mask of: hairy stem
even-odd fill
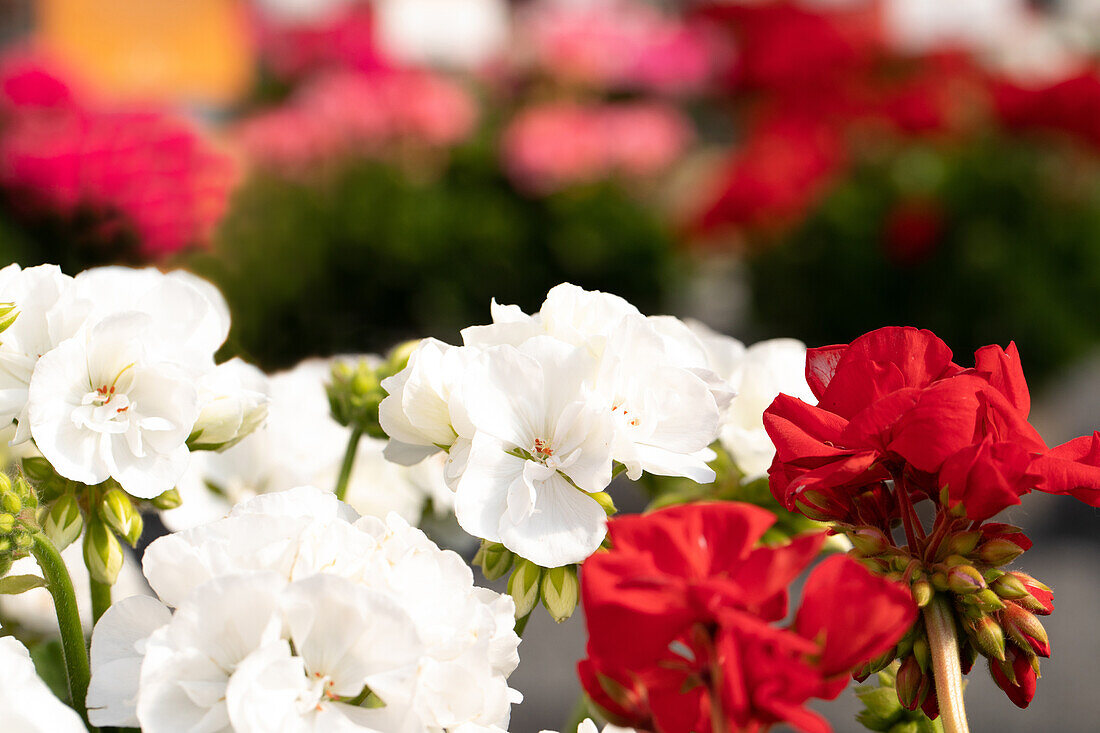
[[[954,617],[948,597],[944,594],[937,593],[923,611],[932,660],[938,705],[945,733],[969,733],[963,698],[962,676]]]
[[[362,436],[362,431],[357,428],[353,428],[346,449],[335,489],[336,498],[342,501],[345,499],[347,489],[359,443]]]
[[[112,604],[112,589],[110,584],[102,583],[92,578],[90,581],[93,625],[98,622],[101,617]]]
[[[42,571],[53,599],[61,637],[63,654],[72,705],[92,732],[96,730],[88,723],[86,698],[90,677],[89,658],[78,610],[74,588],[66,566],[58,550],[42,531],[35,532],[32,552]]]

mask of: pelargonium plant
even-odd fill
[[[586,695],[566,730],[593,733],[598,722],[656,733],[762,731],[783,723],[813,733],[831,728],[807,702],[835,699],[850,682],[880,671],[900,717],[919,730],[966,730],[959,674],[981,653],[1014,703],[1027,705],[1049,644],[1036,615],[1052,612],[1050,588],[1007,565],[1031,545],[1021,530],[989,520],[1033,489],[1099,501],[1100,433],[1050,450],[1027,422],[1028,397],[1016,350],[986,347],[966,370],[931,333],[883,328],[847,346],[810,349],[787,339],[750,346],[671,316],[646,316],[623,298],[562,283],[551,290],[537,313],[493,303],[492,323],[464,329],[460,346],[432,339],[400,345],[387,355],[315,360],[270,378],[239,359],[214,362],[230,326],[226,305],[210,284],[187,273],[102,267],[69,278],[55,266],[0,269],[0,403],[20,464],[0,478],[0,595],[49,594],[61,638],[68,706],[47,692],[18,641],[0,638],[0,691],[30,731],[90,729],[503,733],[522,695],[509,685],[525,625],[539,601],[560,624],[582,603],[589,633],[588,653],[577,669]],[[152,539],[139,564],[152,593],[113,590],[117,579],[138,574],[121,541],[136,547],[145,529],[141,511],[158,512],[174,533]],[[442,540],[450,512],[486,580],[508,577],[506,594],[477,586],[467,558],[436,543],[417,523]],[[619,518],[611,493],[625,480],[652,480],[653,511]],[[72,579],[90,599],[90,653]],[[87,583],[60,552],[80,539]],[[809,568],[796,613],[788,612],[792,584]],[[926,532],[913,505],[927,500],[937,510]],[[881,730],[882,700],[859,720]],[[852,550],[822,560],[844,535]],[[26,603],[20,613],[43,615],[42,604]],[[34,627],[17,617],[9,633]],[[774,497],[755,491],[769,480]]]

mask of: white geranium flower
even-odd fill
[[[424,339],[412,353],[405,369],[381,382],[388,395],[379,405],[380,425],[390,439],[386,455],[390,460],[407,465],[413,465],[439,450],[449,448],[460,436],[470,438],[473,430],[469,423],[459,392],[459,381],[469,362],[477,353],[470,350],[449,345],[434,339]]]
[[[185,443],[198,415],[198,401],[194,385],[174,364],[156,360],[147,349],[155,323],[148,315],[130,312],[112,316],[60,344],[38,361],[30,383],[28,412],[32,435],[42,454],[63,477],[91,485],[113,476],[130,495],[150,499],[173,487],[187,467],[189,452]]]
[[[608,339],[597,387],[616,423],[611,455],[626,466],[628,478],[638,479],[643,471],[661,475],[683,476],[701,483],[714,481],[715,473],[706,463],[715,456],[708,447],[717,437],[719,410],[708,384],[692,371],[675,365],[666,355],[665,344],[648,319],[640,317],[628,317],[621,320],[618,329]]]
[[[101,725],[130,725],[133,700],[142,729],[154,731],[198,725],[203,729],[318,731],[337,730],[440,731],[468,724],[506,728],[510,705],[521,698],[505,681],[518,661],[512,599],[474,586],[471,571],[457,554],[439,549],[425,535],[394,514],[383,520],[359,515],[332,495],[311,487],[263,495],[235,507],[228,518],[154,541],[145,554],[145,574],[163,602],[178,609],[164,626],[164,611],[150,611],[142,625],[126,621],[138,608],[125,601],[103,617],[93,636],[93,688]],[[385,706],[365,709],[352,705],[366,685]]]
[[[547,568],[582,561],[598,547],[606,532],[606,516],[600,505],[585,492],[601,492],[611,480],[611,415],[593,402],[590,389],[597,365],[589,352],[544,335],[529,340],[518,348],[503,346],[487,350],[470,368],[463,386],[466,409],[477,432],[471,445],[467,464],[456,486],[455,511],[461,527],[475,536],[502,543],[514,552]]]
[[[507,43],[510,27],[509,7],[506,0],[374,0],[380,45],[387,54],[400,61],[412,64],[434,64],[468,69],[483,65],[501,52]]]
[[[54,696],[37,674],[29,653],[23,645],[13,637],[0,637],[0,709],[4,710],[3,730],[22,733],[82,733],[86,730],[77,713]]]
[[[27,415],[28,389],[32,373],[39,357],[52,349],[62,337],[48,327],[47,315],[70,285],[73,279],[64,275],[56,265],[44,265],[23,270],[15,263],[0,270],[0,302],[14,303],[18,313],[15,322],[0,335],[0,425],[7,425],[14,419],[18,423],[12,446],[30,439],[30,427]]]
[[[267,378],[259,369],[235,357],[220,365],[201,377],[198,383],[198,392],[201,408],[189,442],[194,446],[222,450],[232,446],[261,425],[267,416]]]
[[[93,327],[98,322],[115,314],[135,311],[147,314],[155,325],[147,340],[147,346],[157,359],[174,362],[199,375],[214,368],[214,354],[226,339],[230,325],[229,313],[224,298],[212,284],[186,271],[176,271],[166,274],[153,268],[137,269],[113,266],[89,269],[78,274],[48,316],[51,329],[61,338],[76,336],[81,330]]]

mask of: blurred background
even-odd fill
[[[430,334],[455,343],[459,327],[487,321],[490,298],[532,309],[561,280],[621,294],[647,312],[692,316],[748,342],[786,335],[813,345],[844,342],[881,325],[929,327],[951,345],[961,363],[979,345],[1017,341],[1036,402],[1034,421],[1052,445],[1100,427],[1100,0],[730,0],[726,2],[587,0],[3,0],[0,11],[0,264],[57,262],[71,275],[91,265],[116,263],[188,268],[219,285],[231,306],[234,327],[225,350],[273,371],[314,356],[382,351],[400,340]],[[976,729],[1092,731],[1100,710],[1093,682],[1100,670],[1099,512],[1084,505],[1034,496],[1012,517],[1037,540],[1027,569],[1055,587],[1057,611],[1048,625],[1055,651],[1031,709],[1018,713],[981,674],[972,674],[971,713]],[[584,651],[580,616],[558,629],[540,614],[526,635],[515,683],[528,697],[512,717],[516,733],[562,725],[579,690],[570,666]],[[854,697],[826,709],[839,730],[853,730]]]

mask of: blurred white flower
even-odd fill
[[[164,611],[144,610],[146,622],[134,623],[137,601],[115,605],[103,618],[93,634],[93,684],[98,725],[141,725],[144,730],[176,730],[185,725],[213,729],[315,731],[331,730],[440,731],[468,724],[507,727],[510,705],[521,698],[505,681],[518,662],[512,599],[474,586],[471,570],[457,554],[439,549],[426,536],[393,513],[385,520],[363,517],[329,493],[309,486],[262,495],[235,507],[225,519],[156,540],[145,553],[144,573],[164,604],[177,610],[168,620]],[[383,707],[358,707],[364,685],[383,703]]]
[[[4,712],[3,725],[5,731],[24,733],[82,733],[86,730],[77,713],[54,696],[37,674],[27,649],[15,637],[0,637],[0,707]]]
[[[126,312],[110,317],[64,341],[38,361],[28,391],[28,410],[31,432],[38,447],[58,473],[67,478],[91,485],[113,477],[132,496],[150,499],[173,487],[186,469],[189,453],[186,442],[198,415],[198,402],[194,384],[176,364],[157,360],[146,346],[155,338],[153,320],[144,313]]]
[[[425,64],[471,69],[478,67],[493,59],[504,49],[508,41],[510,26],[509,6],[506,0],[374,0],[379,42],[384,52],[398,61],[414,65]]]

